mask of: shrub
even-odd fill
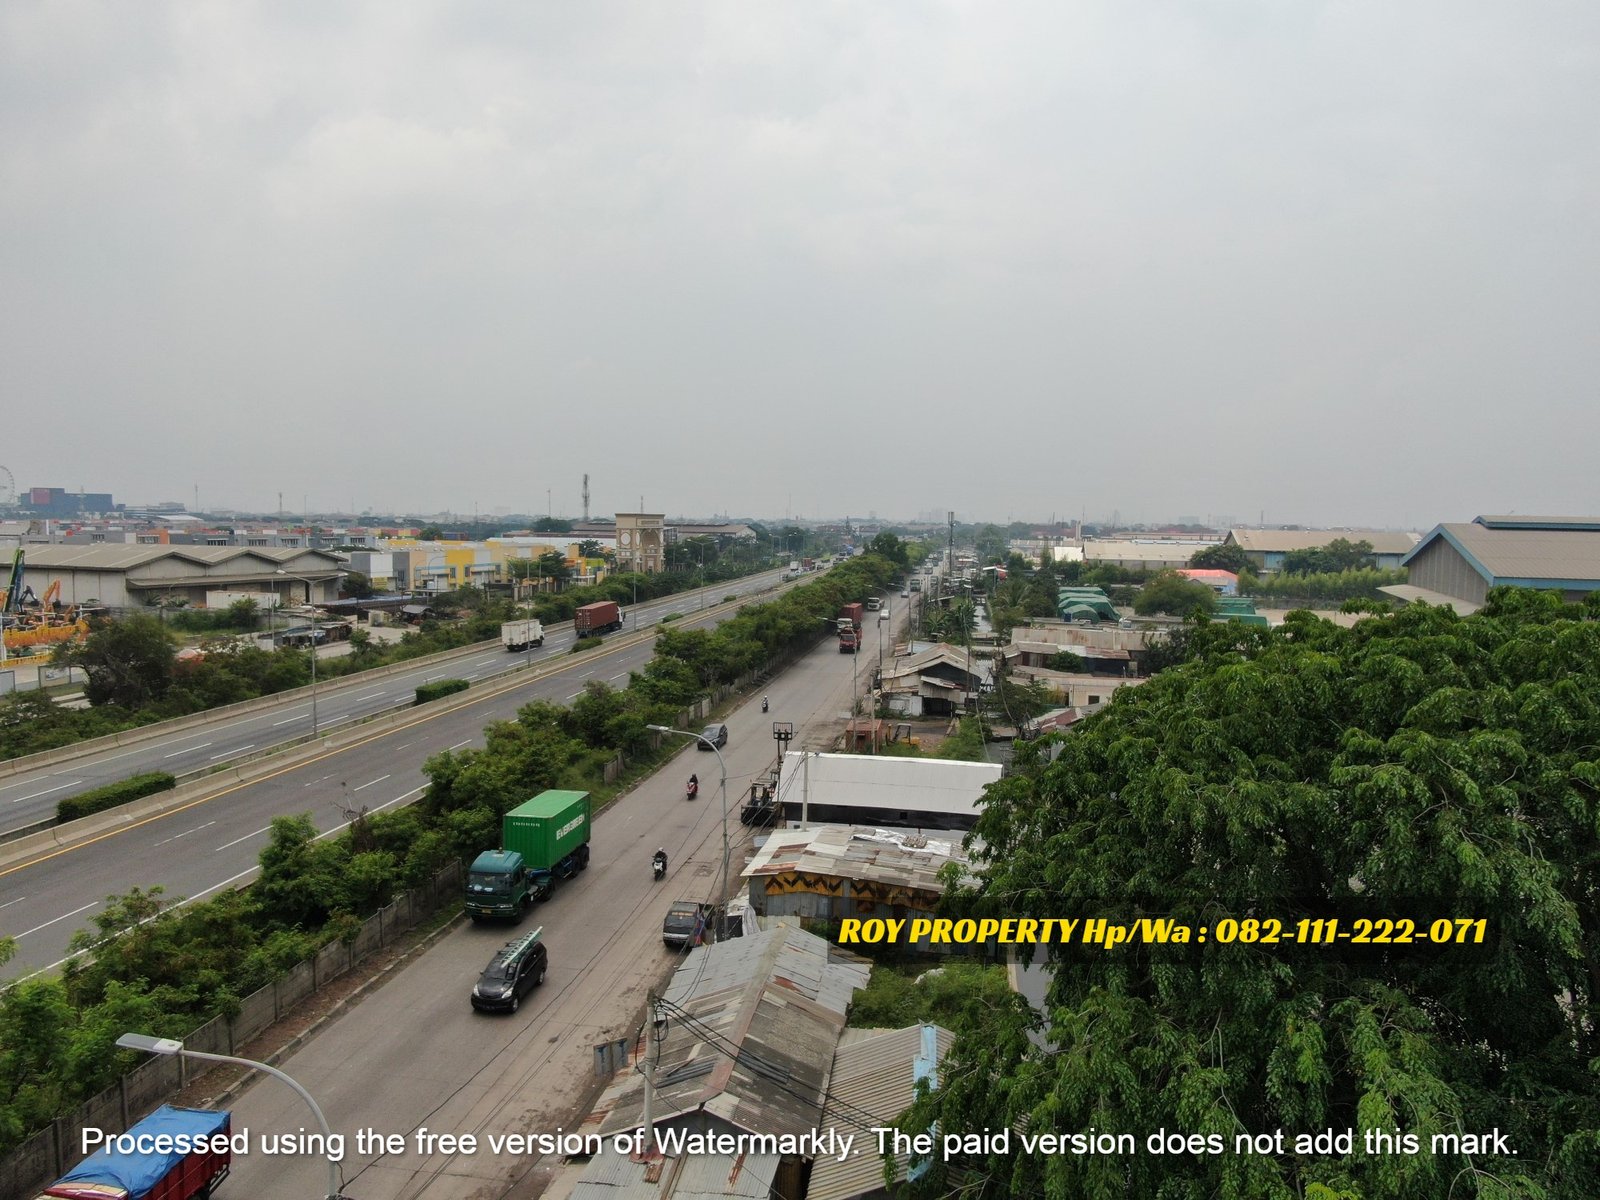
[[[467,679],[442,679],[423,684],[416,688],[414,705],[420,705],[467,689],[471,685]]]
[[[155,793],[175,788],[176,777],[166,772],[153,772],[140,775],[66,798],[58,802],[57,820],[63,823],[109,809]]]
[[[579,653],[599,648],[603,643],[604,639],[598,636],[591,637],[579,637],[570,648],[569,653]]]

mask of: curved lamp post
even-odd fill
[[[332,1132],[321,1109],[307,1090],[287,1074],[262,1062],[239,1057],[189,1050],[178,1039],[160,1038],[129,1032],[118,1037],[115,1044],[121,1048],[157,1054],[239,1065],[273,1076],[291,1087],[308,1105],[324,1138],[325,1147],[332,1143]],[[342,1200],[338,1163],[330,1157],[328,1161],[328,1188],[324,1200]]]

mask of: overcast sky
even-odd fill
[[[1425,527],[1486,512],[1600,512],[1600,4],[1572,3],[1051,0],[1045,2],[675,3],[117,3],[11,0],[0,7],[0,459],[22,487],[50,485],[238,508],[439,510],[581,511],[581,474],[590,472],[594,511],[831,515],[955,510],[966,519],[1216,517]]]

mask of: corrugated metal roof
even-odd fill
[[[816,1127],[835,1044],[854,991],[866,985],[871,965],[819,938],[789,926],[694,949],[674,974],[663,999],[683,1013],[671,1017],[654,1066],[657,1088],[652,1110],[663,1120],[701,1108],[754,1133],[800,1133]],[[601,1133],[637,1127],[643,1115],[643,1077],[630,1074],[602,1102]]]
[[[1475,518],[1475,523],[1491,527],[1534,529],[1581,529],[1591,531],[1600,531],[1600,517],[1588,516],[1482,515]]]
[[[984,788],[1001,778],[1002,768],[998,764],[846,754],[810,754],[792,750],[784,755],[780,780],[780,799],[798,805],[805,789],[812,804],[864,807],[951,814],[969,815],[981,805]]]
[[[1172,562],[1186,562],[1196,551],[1218,544],[1214,541],[1177,543],[1173,542],[1087,541],[1083,548],[1085,561],[1117,560],[1167,563]]]
[[[1407,603],[1420,601],[1437,606],[1451,606],[1459,616],[1469,616],[1478,611],[1482,606],[1477,603],[1418,586],[1407,584],[1381,586],[1379,591]]]
[[[1465,555],[1491,583],[1526,581],[1600,586],[1600,530],[1565,529],[1493,528],[1475,523],[1445,523],[1435,527],[1404,560],[1408,564],[1441,538]]]
[[[936,874],[948,861],[968,862],[957,840],[942,840],[900,831],[849,825],[826,825],[807,830],[779,830],[770,835],[742,875],[752,877],[797,872],[877,882],[938,893],[944,890]]]
[[[1361,529],[1285,530],[1236,529],[1230,530],[1230,536],[1235,543],[1247,551],[1275,553],[1284,553],[1300,550],[1321,548],[1340,538],[1352,542],[1367,541],[1372,545],[1374,554],[1404,554],[1418,542],[1418,535],[1413,532]]]
[[[25,561],[28,568],[73,568],[89,570],[127,570],[155,561],[169,558],[207,565],[215,565],[243,557],[254,557],[280,564],[305,554],[326,558],[329,570],[338,567],[341,561],[332,554],[314,549],[228,546],[156,545],[118,543],[97,545],[37,545],[26,547]]]
[[[882,1187],[883,1161],[868,1130],[867,1113],[881,1126],[891,1125],[911,1104],[915,1094],[913,1063],[921,1050],[922,1026],[913,1026],[899,1030],[848,1030],[836,1052],[829,1087],[829,1103],[823,1114],[823,1126],[856,1133],[858,1138],[847,1159],[820,1158],[814,1163],[806,1200],[847,1200]],[[955,1039],[952,1032],[933,1025],[938,1057],[941,1061]],[[903,1179],[909,1156],[896,1156],[896,1179]]]
[[[593,1157],[570,1192],[570,1200],[685,1200],[711,1200],[722,1197],[768,1200],[781,1163],[781,1156],[765,1154],[727,1155],[690,1155],[639,1162],[610,1151]]]

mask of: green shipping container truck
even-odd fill
[[[523,803],[503,816],[501,849],[480,854],[469,870],[466,892],[466,912],[475,921],[493,917],[520,918],[531,898],[548,899],[556,878],[569,878],[588,866],[592,810],[589,792],[549,790]]]

